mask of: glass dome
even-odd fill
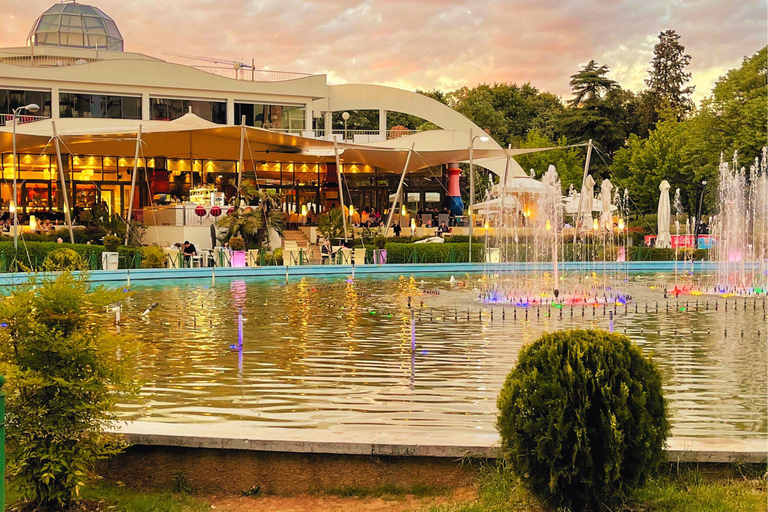
[[[73,2],[54,4],[38,18],[32,28],[27,39],[27,46],[51,46],[77,48],[103,49],[114,51],[124,51],[124,40],[114,21],[101,10],[92,6]]]

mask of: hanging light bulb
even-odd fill
[[[349,216],[351,217],[353,216],[355,212],[354,207],[355,206],[351,205],[349,207]]]
[[[545,226],[546,231],[550,231],[552,226],[550,220],[547,220]]]
[[[16,208],[15,201],[11,200],[9,206],[9,211],[10,213],[14,213],[16,212]]]

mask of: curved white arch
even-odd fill
[[[467,149],[470,144],[470,133],[476,136],[485,134],[483,129],[453,109],[427,96],[414,92],[387,86],[355,84],[343,84],[339,85],[330,85],[327,99],[314,100],[313,107],[314,113],[350,110],[382,110],[399,112],[416,116],[434,124],[442,129],[454,132],[452,145],[441,149]],[[504,174],[506,163],[505,158],[479,160],[474,163],[486,168],[500,176]],[[479,137],[474,140],[474,147],[478,149],[501,149],[500,145],[490,137],[484,143]],[[515,161],[509,169],[516,176],[525,175]]]

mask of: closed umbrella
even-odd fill
[[[595,182],[591,175],[588,175],[583,185],[582,189],[583,205],[582,210],[584,215],[582,226],[588,230],[592,228],[593,221],[592,214],[594,203],[594,188]]]
[[[660,183],[659,188],[661,192],[659,202],[657,215],[658,229],[658,235],[656,241],[656,247],[661,248],[671,248],[671,238],[669,229],[670,223],[671,211],[669,194],[670,184],[665,180]]]
[[[611,230],[613,226],[611,208],[612,190],[613,186],[609,179],[604,179],[601,185],[601,225],[603,229]]]

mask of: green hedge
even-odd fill
[[[106,250],[102,245],[71,244],[65,243],[25,241],[19,240],[18,247],[18,252],[14,251],[13,241],[0,241],[0,272],[11,272],[31,270],[36,271],[44,270],[44,263],[49,254],[57,249],[66,248],[71,249],[81,256],[91,270],[101,269],[101,254]],[[118,250],[120,268],[141,268],[140,248],[121,246]]]
[[[456,243],[446,244],[432,243],[418,244],[386,243],[387,263],[450,263],[467,262],[469,253],[469,244],[462,244]],[[473,244],[472,251],[472,261],[483,261],[484,248],[482,244]]]

